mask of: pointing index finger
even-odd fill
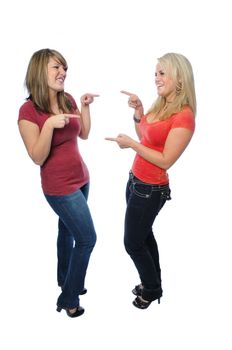
[[[95,94],[89,93],[90,94],[86,94],[92,97],[99,97],[100,95],[99,94]]]
[[[112,141],[117,141],[117,138],[109,137],[105,137],[105,140]]]
[[[120,92],[128,96],[131,96],[135,94],[128,92],[124,90],[121,90]]]
[[[80,115],[74,114],[65,114],[64,113],[65,117],[70,118],[80,118]]]

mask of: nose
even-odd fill
[[[162,74],[161,76],[158,72],[157,75],[155,77],[155,83],[157,84],[161,82],[162,80]]]
[[[60,74],[64,75],[65,77],[66,75],[66,71],[64,67],[62,66],[60,66],[59,69]]]

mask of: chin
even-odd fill
[[[166,97],[163,95],[165,95],[162,91],[158,90],[157,89],[157,93],[159,97]]]

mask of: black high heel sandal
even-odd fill
[[[80,306],[77,307],[75,312],[72,313],[68,308],[64,308],[59,306],[58,305],[56,311],[59,312],[63,311],[62,310],[62,309],[66,311],[67,315],[72,318],[81,316],[84,312],[85,311],[84,308],[83,308]]]
[[[133,301],[133,305],[138,308],[141,309],[145,309],[149,307],[149,305],[155,300],[151,301],[147,301],[142,299],[141,296],[137,296],[135,300]],[[158,300],[158,304],[160,304],[160,298],[156,299]]]

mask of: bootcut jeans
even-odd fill
[[[143,287],[142,294],[142,298],[148,301],[152,301],[158,299],[162,296],[161,276],[161,272],[159,260],[159,253],[157,243],[153,233],[152,227],[155,219],[161,209],[167,200],[171,200],[169,184],[159,185],[144,183],[134,176],[132,172],[130,172],[126,190],[126,197],[127,207],[125,217],[124,246],[133,261],[138,272]]]
[[[96,242],[96,233],[90,211],[87,203],[89,188],[89,184],[86,184],[80,189],[73,193],[67,195],[57,196],[45,195],[46,198],[51,207],[58,216],[59,217],[58,224],[57,252],[58,262],[57,273],[58,285],[62,287],[62,292],[59,296],[56,305],[65,308],[74,308],[79,306],[79,296],[83,290],[84,286],[85,278],[90,256]]]

